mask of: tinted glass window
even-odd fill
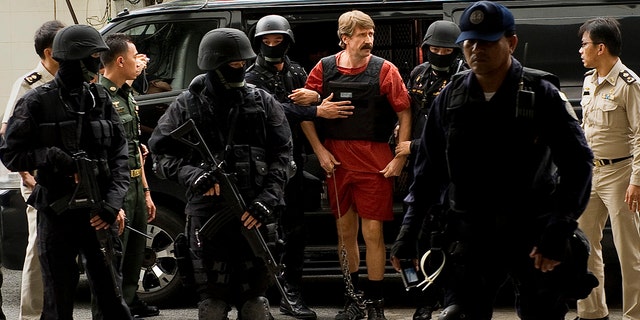
[[[146,54],[150,60],[144,76],[139,77],[134,84],[134,89],[140,94],[147,94],[173,90],[180,90],[186,88],[195,75],[201,73],[197,66],[197,53],[200,40],[205,33],[220,26],[218,20],[201,20],[195,21],[159,22],[140,25],[121,31],[128,34],[134,39],[138,52]]]
[[[145,71],[132,83],[140,108],[138,112],[141,122],[141,141],[146,142],[153,130],[158,120],[173,101],[178,93],[187,88],[192,79],[202,72],[197,66],[197,54],[200,41],[206,32],[217,28],[221,25],[221,21],[217,19],[201,19],[203,20],[150,22],[121,29],[113,32],[122,32],[131,36],[139,53],[146,54],[150,60]]]

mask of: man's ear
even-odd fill
[[[50,47],[46,48],[45,48],[43,52],[46,60],[47,57],[48,58],[52,59],[52,48]]]
[[[122,67],[124,67],[124,57],[122,56],[118,56],[116,59],[117,66]]]
[[[605,52],[605,51],[608,52],[608,47],[603,43],[599,43],[597,44],[598,55],[606,53]]]
[[[518,39],[517,35],[512,35],[514,36],[508,37],[510,50],[510,51],[512,55],[516,48],[517,47]]]

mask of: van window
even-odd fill
[[[156,123],[175,98],[176,92],[186,89],[193,78],[202,72],[197,65],[197,54],[200,42],[205,33],[221,26],[222,21],[217,19],[199,19],[201,20],[179,21],[164,20],[130,26],[113,32],[122,32],[129,35],[133,40],[139,53],[145,53],[150,60],[144,73],[135,80],[132,86],[138,96],[137,100],[140,107],[139,115],[142,120],[141,127],[141,141],[146,141],[151,134]]]
[[[139,53],[145,53],[150,60],[146,70],[146,77],[140,77],[135,81],[133,86],[138,94],[148,94],[174,90],[180,90],[185,89],[193,78],[201,72],[197,66],[197,54],[200,41],[206,32],[219,27],[219,20],[198,20],[194,21],[171,21],[157,22],[140,25],[121,31],[132,37]]]

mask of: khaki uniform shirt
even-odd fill
[[[3,118],[2,123],[7,123],[9,119],[13,114],[16,102],[21,97],[29,90],[37,87],[53,80],[54,76],[47,70],[41,62],[39,62],[35,69],[15,81],[6,106]]]
[[[640,185],[640,79],[637,75],[618,60],[602,83],[598,84],[598,76],[594,69],[586,74],[583,85],[581,104],[583,112],[583,121],[582,125],[589,145],[593,151],[595,159],[616,159],[633,155],[632,172],[630,184]]]

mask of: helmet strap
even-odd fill
[[[83,79],[87,82],[91,82],[98,78],[99,65],[100,61],[99,58],[88,57],[80,60],[80,66],[82,71]]]
[[[223,85],[225,89],[230,89],[241,88],[245,86],[245,82],[244,77],[245,72],[244,68],[234,68],[226,64],[224,64],[215,70],[215,77],[211,77],[213,81],[219,81],[219,83]]]

